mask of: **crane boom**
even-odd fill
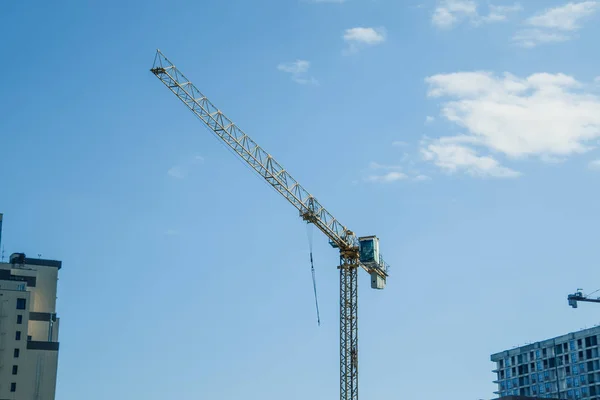
[[[568,304],[573,308],[578,308],[578,306],[577,302],[581,302],[600,303],[600,298],[592,298],[588,296],[590,295],[584,295],[582,291],[580,290],[579,290],[573,294],[569,294],[568,297]]]
[[[354,233],[336,219],[273,158],[227,117],[174,66],[158,49],[151,72],[158,78],[214,133],[297,209],[304,220],[315,225],[329,238],[330,244],[340,252],[340,338],[340,399],[345,400],[358,400],[358,341],[357,312],[358,307],[357,286],[357,270],[359,266],[371,274],[372,288],[381,289],[385,286],[388,267],[379,252],[378,239],[374,236],[358,238]]]

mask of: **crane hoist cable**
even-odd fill
[[[307,233],[309,245],[310,255],[311,270],[312,278],[314,293],[315,302],[317,317],[317,321],[319,327],[320,325],[320,317],[318,299],[316,281],[316,276],[314,267],[313,254],[313,228],[312,224],[307,224]]]

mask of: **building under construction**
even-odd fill
[[[527,396],[544,398],[567,399],[600,400],[600,361],[598,345],[600,332],[600,325],[593,328],[582,330],[491,355],[491,360],[496,364],[495,368],[496,378],[494,382],[499,386],[495,393],[500,397],[513,396]]]

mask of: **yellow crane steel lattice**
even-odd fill
[[[340,356],[340,400],[358,400],[358,320],[357,271],[359,266],[371,275],[371,287],[375,289],[384,289],[388,273],[388,268],[379,251],[379,239],[375,236],[358,237],[336,219],[274,159],[217,108],[167,59],[161,51],[157,51],[151,72],[158,78],[220,139],[296,208],[303,220],[316,226],[327,236],[332,247],[339,249],[340,259]]]

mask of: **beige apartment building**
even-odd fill
[[[61,261],[32,258],[27,258],[22,252],[10,255],[8,262],[0,262],[0,400],[54,400],[57,374],[59,342],[58,343],[59,321],[56,314],[56,300],[58,273],[61,267]]]

